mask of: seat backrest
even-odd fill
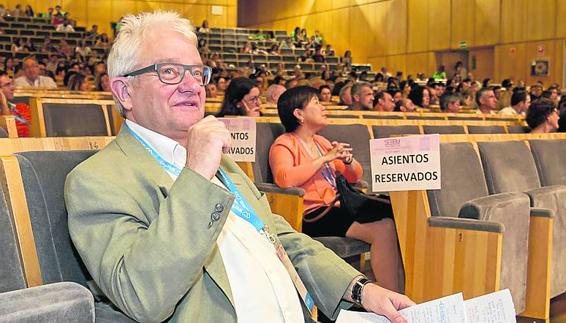
[[[443,126],[435,125],[425,125],[424,124],[423,129],[424,134],[465,134],[465,131],[463,126],[453,125],[441,125]]]
[[[427,193],[432,216],[441,216],[458,217],[459,210],[464,203],[470,200],[488,195],[488,191],[479,158],[471,143],[440,143],[440,149],[441,171],[441,190],[428,190]]]
[[[522,192],[541,187],[533,157],[525,143],[521,141],[497,141],[495,142],[479,142],[478,146],[486,180],[490,194],[494,194],[508,192]]]
[[[368,114],[364,114],[363,118],[368,119],[404,119],[403,116],[397,115],[392,114],[392,115],[379,114],[375,114],[367,113]]]
[[[509,133],[517,133],[521,134],[525,133],[529,133],[530,129],[529,128],[525,126],[515,125],[509,125],[511,126],[507,126],[508,132]]]
[[[38,151],[36,152],[25,152],[16,154],[20,168],[38,257],[43,281],[45,283],[72,281],[85,285],[90,277],[72,243],[67,226],[67,213],[64,198],[64,186],[67,174],[81,162],[93,155],[96,151]]]
[[[367,126],[359,124],[344,125],[334,124],[329,124],[318,133],[330,141],[336,141],[350,144],[353,150],[353,154],[357,161],[360,162],[363,168],[363,178],[367,183],[371,183],[371,168],[369,144],[370,136]]]
[[[468,126],[468,133],[471,134],[505,134],[506,132],[504,127],[502,126],[495,126],[497,125],[489,126],[470,126],[472,125]]]
[[[550,140],[530,140],[529,142],[538,173],[542,186],[561,185],[566,185],[566,139],[558,139]]]
[[[282,124],[278,123],[270,123],[258,122],[256,125],[256,160],[253,164],[253,170],[255,181],[261,183],[273,183],[273,178],[269,164],[269,151],[271,146],[277,137],[284,133],[284,128]]]
[[[108,136],[107,123],[102,106],[94,104],[74,104],[52,103],[43,103],[43,112],[45,123],[46,136],[51,137],[62,137],[95,136]]]
[[[407,115],[406,119],[407,118],[409,120],[445,120],[445,117],[441,116],[427,116],[411,115]]]
[[[19,253],[18,241],[13,219],[10,215],[3,190],[0,190],[0,276],[0,293],[26,288],[26,283]]]
[[[413,125],[386,126],[378,125],[376,126],[372,126],[372,130],[374,135],[374,138],[378,139],[383,138],[387,138],[396,136],[400,136],[412,134],[420,134],[419,126]]]

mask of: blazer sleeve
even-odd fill
[[[353,279],[361,274],[333,252],[317,241],[304,234],[296,232],[281,216],[273,214],[278,237],[302,280],[320,310],[327,316],[335,320],[340,310],[350,308],[353,304],[342,299],[346,291]]]
[[[129,316],[138,321],[163,321],[173,313],[176,306],[204,273],[204,265],[216,247],[216,241],[227,217],[233,201],[233,195],[217,186],[191,170],[185,168],[169,190],[159,187],[154,187],[122,169],[123,173],[112,169],[105,175],[90,168],[83,171],[75,169],[66,179],[65,196],[69,217],[69,229],[73,242],[90,273],[107,297]],[[220,214],[219,221],[211,222],[211,213],[216,211]]]

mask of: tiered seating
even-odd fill
[[[85,34],[86,32],[84,27],[75,27],[75,32],[59,32],[55,31],[55,26],[51,24],[50,19],[23,17],[5,17],[5,22],[0,22],[0,27],[5,32],[0,37],[0,55],[5,56],[12,56],[11,47],[16,38],[25,39],[30,38],[31,42],[39,49],[46,38],[50,39],[52,44],[57,44],[64,38],[70,46],[75,46],[85,39],[88,46],[90,46],[94,53],[101,57],[106,54],[107,49],[94,47],[94,39],[87,39]],[[40,59],[47,57],[49,55],[39,52],[23,53],[21,52],[16,54],[16,58],[23,58],[33,54]]]

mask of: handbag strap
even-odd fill
[[[319,214],[313,217],[309,218],[308,215],[319,209],[315,209],[310,212],[303,215],[303,222],[308,223],[312,223],[317,221],[321,219],[328,214],[337,202],[338,202],[339,198],[338,194],[337,194],[335,199],[327,206],[325,206],[325,210]]]

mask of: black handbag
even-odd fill
[[[388,217],[393,217],[393,213],[390,201],[388,198],[369,195],[353,187],[342,174],[336,175],[336,186],[338,193],[338,198],[340,202],[340,206],[346,210],[349,215],[353,217],[357,222],[364,223],[372,222],[378,220]]]

